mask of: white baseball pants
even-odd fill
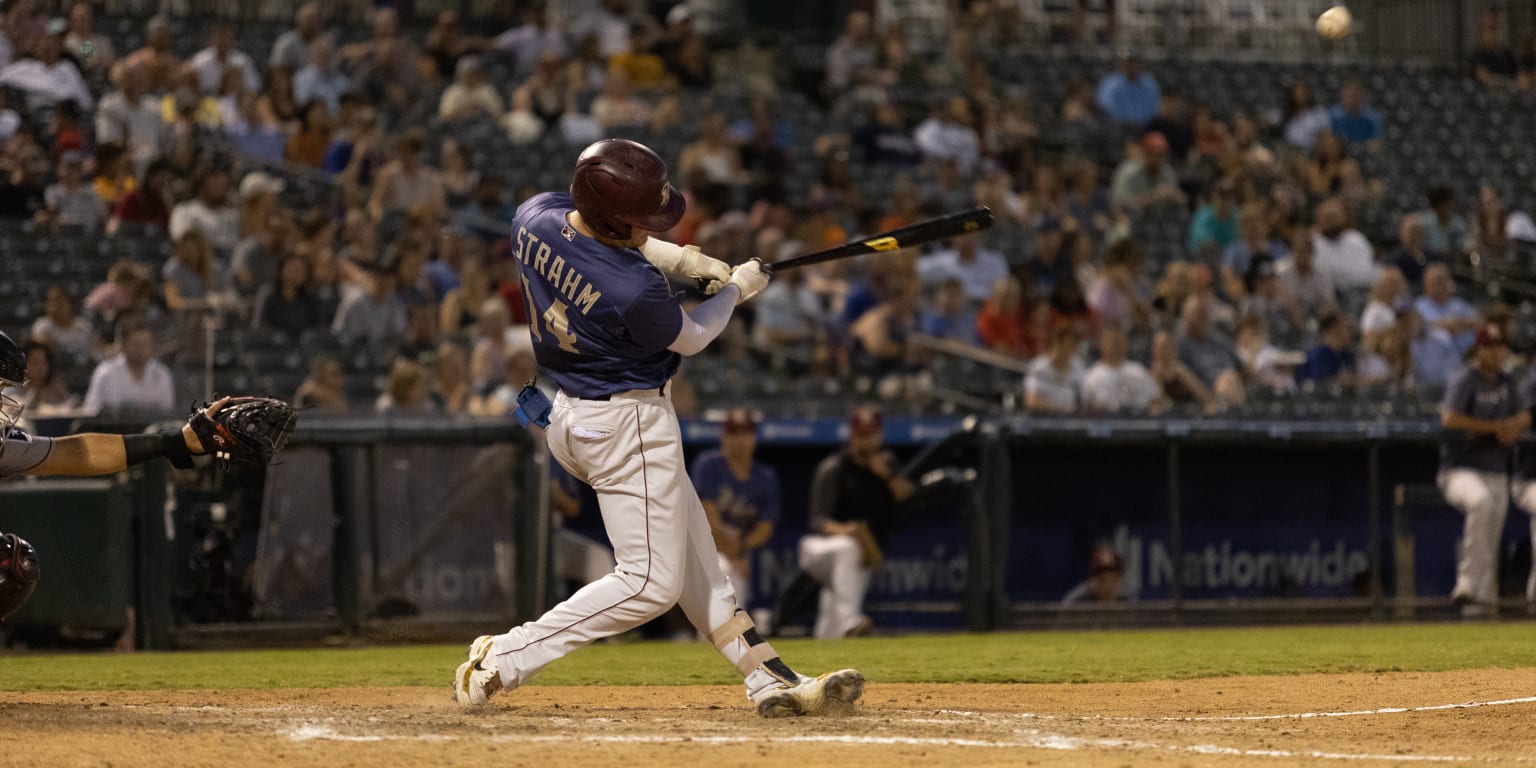
[[[842,638],[865,619],[862,608],[870,577],[870,572],[863,568],[863,551],[858,539],[849,535],[807,534],[799,543],[798,566],[823,585],[819,601],[818,616],[814,629],[816,639],[831,639]]]
[[[720,568],[707,516],[686,474],[679,426],[670,400],[656,390],[638,390],[612,396],[608,401],[584,400],[557,394],[546,436],[552,454],[572,476],[594,488],[617,564],[616,569],[582,588],[542,616],[493,639],[493,651],[504,688],[512,691],[549,663],[597,639],[622,633],[662,614],[678,603],[703,636],[730,619],[738,607],[731,585]],[[746,675],[749,698],[779,683],[760,668]],[[738,637],[720,651],[733,666],[748,652],[745,641]]]
[[[1464,530],[1458,555],[1456,583],[1452,594],[1453,598],[1464,598],[1481,605],[1494,606],[1498,599],[1498,551],[1509,500],[1509,479],[1507,474],[1462,468],[1452,468],[1441,471],[1437,478],[1438,484],[1448,503],[1464,515]]]
[[[1527,602],[1536,606],[1536,480],[1520,480],[1515,483],[1513,492],[1516,503],[1530,518],[1530,533],[1532,552],[1532,561],[1525,594]]]

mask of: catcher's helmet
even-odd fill
[[[3,393],[6,388],[22,386],[26,382],[27,354],[6,334],[0,331],[0,439],[3,439],[3,431],[18,421],[25,406],[22,402]]]
[[[585,222],[599,234],[616,240],[629,240],[633,228],[659,233],[670,229],[682,218],[686,205],[683,195],[667,182],[667,165],[654,151],[639,143],[623,139],[605,139],[591,144],[578,157],[570,191],[575,207]]]
[[[4,620],[22,606],[34,591],[40,576],[40,571],[35,550],[32,545],[15,534],[0,533],[0,621]]]

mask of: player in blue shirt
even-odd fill
[[[769,541],[780,517],[780,481],[774,469],[754,459],[757,436],[757,420],[748,409],[731,409],[723,422],[720,449],[703,452],[696,458],[689,473],[710,521],[722,568],[734,585],[739,605],[749,608],[752,600],[751,553]]]
[[[542,193],[520,205],[511,230],[536,357],[541,373],[558,387],[545,434],[552,454],[572,476],[595,490],[618,567],[538,618],[500,635],[477,637],[454,676],[454,699],[465,707],[484,704],[495,691],[512,690],[549,663],[594,640],[632,629],[680,604],[689,619],[742,674],[749,698],[765,718],[848,710],[862,693],[863,676],[851,668],[813,678],[793,672],[756,630],[722,570],[706,513],[686,473],[679,425],[666,388],[683,355],[697,354],[724,329],[736,305],[760,293],[769,277],[756,259],[733,269],[690,246],[681,247],[649,237],[673,228],[684,212],[684,198],[668,183],[666,165],[650,148],[628,140],[609,139],[594,143],[579,155],[569,193]],[[683,310],[662,271],[709,279],[714,295],[690,311]]]

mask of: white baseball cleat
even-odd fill
[[[492,648],[493,636],[485,635],[477,638],[469,647],[466,661],[457,668],[453,684],[455,702],[466,708],[480,706],[486,704],[490,696],[503,689],[496,663],[485,661]]]
[[[854,704],[862,695],[865,679],[861,673],[853,669],[845,669],[813,678],[802,676],[800,684],[792,687],[783,687],[770,692],[758,701],[758,713],[765,718],[777,718],[810,715],[841,715],[850,713]]]

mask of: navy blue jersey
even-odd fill
[[[567,193],[542,193],[527,200],[516,211],[512,233],[537,361],[542,372],[570,397],[591,398],[634,389],[660,388],[676,373],[681,357],[666,348],[676,340],[683,323],[682,310],[665,277],[636,249],[614,249],[576,231],[565,218],[575,208]]]
[[[749,478],[743,482],[734,473],[720,450],[710,450],[700,454],[695,460],[689,474],[701,500],[715,504],[719,510],[721,521],[741,533],[746,534],[759,522],[777,523],[780,517],[780,483],[775,470],[754,459]]]

